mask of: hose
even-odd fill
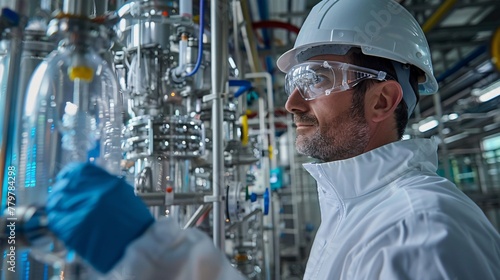
[[[194,76],[192,75],[196,74],[200,67],[202,59],[203,53],[203,45],[204,25],[204,17],[205,11],[204,0],[200,0],[200,11],[199,28],[198,49],[198,55],[196,63],[194,68],[191,72],[186,74],[187,77]],[[217,7],[213,7],[211,8],[215,8]]]

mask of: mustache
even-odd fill
[[[300,114],[295,114],[293,119],[294,121],[294,123],[300,122],[301,123],[305,123],[318,124],[318,121],[314,116],[310,115],[303,114],[299,115]]]

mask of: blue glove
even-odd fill
[[[92,164],[71,164],[65,168],[58,174],[56,182],[49,196],[46,207],[48,218],[49,229],[62,241],[68,249],[72,249],[98,271],[105,273],[112,269],[124,254],[127,246],[134,240],[144,233],[149,226],[153,223],[154,219],[141,199],[134,195],[133,188],[123,180],[108,173],[104,170]]]

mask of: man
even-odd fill
[[[429,51],[423,32],[410,14],[392,1],[380,0],[340,0],[321,3],[314,7],[302,27],[294,48],[278,59],[278,67],[287,74],[285,81],[288,98],[286,109],[293,114],[297,129],[296,148],[301,153],[321,160],[325,163],[309,164],[304,166],[317,181],[321,215],[321,221],[306,268],[305,279],[500,279],[500,237],[479,208],[450,182],[436,175],[437,163],[437,141],[424,139],[401,141],[404,129],[418,99],[418,82],[423,86],[424,94],[437,91],[437,83],[432,73]]]
[[[278,59],[278,67],[286,73],[286,92],[290,95],[285,107],[293,114],[297,129],[296,147],[300,153],[319,159],[323,162],[304,165],[318,183],[322,222],[315,238],[304,279],[500,279],[500,237],[479,208],[450,182],[436,175],[436,142],[432,140],[399,141],[418,98],[417,84],[421,86],[423,94],[437,91],[437,82],[433,76],[428,46],[421,29],[408,12],[392,0],[331,0],[321,2],[315,6],[302,27],[294,48]],[[144,206],[124,182],[91,165],[71,166],[61,173],[48,202],[49,227],[62,241],[108,278],[132,274],[138,279],[238,279],[243,278],[212,245],[208,238],[196,230],[181,231],[167,219],[154,222]]]

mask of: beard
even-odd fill
[[[296,140],[296,148],[298,153],[318,159],[325,162],[341,160],[353,157],[363,153],[369,141],[369,130],[368,125],[364,117],[364,111],[354,105],[350,108],[331,120],[325,125],[319,126],[318,120],[314,116],[308,115],[294,115],[295,122],[307,122],[318,127],[312,134],[298,134]]]

